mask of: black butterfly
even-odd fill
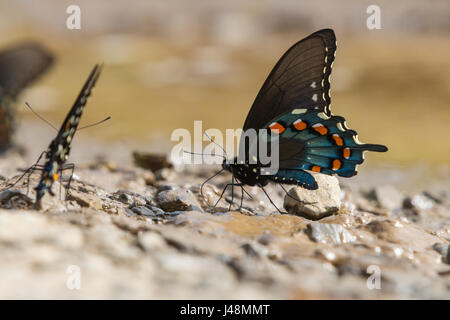
[[[48,192],[53,196],[52,186],[55,181],[61,178],[62,171],[67,170],[71,170],[71,174],[67,186],[69,191],[74,169],[74,164],[70,163],[65,163],[68,159],[71,148],[71,143],[78,127],[83,110],[92,91],[100,75],[102,66],[96,65],[91,72],[81,91],[58,131],[57,135],[51,142],[47,150],[41,153],[35,164],[26,170],[10,187],[18,183],[24,176],[28,174],[28,179],[27,188],[29,184],[30,175],[36,170],[42,171],[40,180],[38,186],[35,188],[36,192],[36,198],[35,207],[40,209],[40,202],[44,195]],[[103,122],[110,119],[108,116],[106,119],[91,125],[86,126],[80,129],[86,128]],[[45,165],[39,165],[39,163],[45,153]],[[50,123],[43,119],[45,121],[53,127]],[[36,115],[42,119],[37,113]]]
[[[250,151],[250,146],[260,141],[248,141],[241,137],[239,156],[230,161],[225,159],[221,168],[232,173],[232,183],[226,186],[221,196],[227,187],[239,186],[244,193],[243,185],[259,186],[273,203],[263,187],[270,182],[278,183],[284,188],[280,183],[296,185],[313,190],[318,188],[317,183],[312,175],[305,170],[319,172],[330,175],[336,174],[343,177],[351,177],[357,173],[356,166],[364,161],[363,155],[364,151],[386,152],[388,148],[382,145],[362,144],[358,142],[356,132],[346,127],[344,118],[332,115],[330,109],[329,78],[336,51],[336,39],[332,29],[322,29],[295,44],[282,56],[269,75],[259,92],[244,123],[243,131],[265,129],[267,144],[275,138],[279,143],[279,170],[271,175],[265,172],[267,166],[262,164],[257,154]],[[233,201],[233,192],[230,207]]]
[[[30,42],[26,42],[10,47],[0,52],[0,151],[4,151],[11,145],[12,137],[15,128],[13,104],[20,92],[33,81],[43,74],[52,64],[54,59],[52,55],[46,50],[37,44]]]

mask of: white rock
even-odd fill
[[[309,224],[308,224],[306,232],[311,239],[316,242],[323,243],[336,244],[336,245],[344,243],[354,242],[357,238],[353,235],[345,228],[341,225],[337,224],[333,224],[314,222]]]
[[[341,203],[340,196],[341,192],[338,179],[336,177],[320,174],[311,173],[317,182],[319,187],[315,190],[308,190],[301,187],[295,187],[289,190],[288,195],[285,196],[284,203],[284,208],[290,213],[302,216],[309,219],[316,220],[331,215],[339,210]]]

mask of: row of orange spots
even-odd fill
[[[343,146],[343,139],[337,134],[333,134],[332,137],[335,142],[337,146]]]
[[[293,124],[294,128],[299,131],[301,131],[307,128],[307,123],[303,121],[300,119],[296,120]]]
[[[320,123],[318,123],[312,126],[314,130],[318,132],[319,134],[324,135],[328,133],[328,129],[323,125]]]
[[[284,126],[277,122],[273,122],[273,123],[269,125],[269,129],[273,132],[277,134],[280,134],[285,131],[285,127]]]
[[[341,168],[342,166],[342,162],[340,160],[336,159],[332,161],[332,170],[337,170]],[[321,171],[321,167],[315,165],[311,167],[311,171],[317,172],[320,173]]]
[[[350,148],[344,148],[343,151],[343,157],[346,159],[350,158],[351,154],[351,152]]]

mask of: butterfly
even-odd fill
[[[63,170],[71,170],[71,174],[67,186],[67,190],[69,190],[71,181],[75,167],[73,163],[66,163],[69,157],[71,147],[71,143],[76,132],[85,106],[100,75],[102,67],[99,65],[95,65],[74,103],[62,124],[59,130],[32,110],[28,103],[27,105],[36,115],[58,131],[56,137],[52,140],[47,149],[41,153],[34,165],[28,168],[10,187],[18,183],[24,176],[28,174],[28,179],[27,188],[28,188],[30,176],[35,170],[41,171],[41,176],[39,183],[35,189],[36,195],[35,207],[39,209],[41,206],[41,200],[47,192],[54,197],[52,189],[54,182],[61,178]],[[107,118],[99,122],[80,128],[79,130],[96,125],[110,119],[108,116]],[[38,164],[45,154],[45,161],[44,165]]]
[[[249,141],[241,137],[239,149],[241,153],[233,159],[223,161],[222,169],[232,173],[232,183],[225,186],[221,197],[228,186],[240,186],[243,194],[245,185],[260,187],[275,206],[264,188],[269,182],[280,184],[296,185],[310,190],[318,189],[318,184],[310,171],[350,178],[358,173],[356,166],[364,161],[364,151],[384,152],[388,150],[386,146],[374,144],[363,144],[358,141],[357,133],[347,127],[343,117],[333,115],[330,110],[330,76],[336,50],[336,39],[333,29],[323,29],[314,33],[294,44],[281,58],[270,73],[259,92],[248,114],[243,127],[244,134],[250,130],[263,130],[266,134]],[[259,155],[250,151],[250,146],[255,144],[260,139],[265,139],[267,144],[276,138],[278,145],[278,159],[279,163],[277,172],[267,174],[267,166],[261,163]],[[233,201],[233,192],[230,207]]]
[[[0,51],[0,151],[4,151],[11,146],[12,138],[15,129],[14,112],[13,106],[15,101],[22,90],[44,73],[52,64],[54,59],[51,53],[37,44],[32,42],[26,42],[12,46]]]

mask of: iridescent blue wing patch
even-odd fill
[[[344,117],[330,115],[312,110],[302,109],[295,109],[290,112],[281,115],[272,120],[266,127],[272,132],[271,136],[279,138],[279,171],[274,177],[273,181],[289,183],[297,183],[303,179],[306,188],[312,185],[310,177],[304,175],[301,170],[306,170],[344,177],[351,177],[357,174],[357,165],[364,162],[364,151],[386,152],[388,147],[375,144],[364,144],[358,141],[357,133],[346,126]]]

